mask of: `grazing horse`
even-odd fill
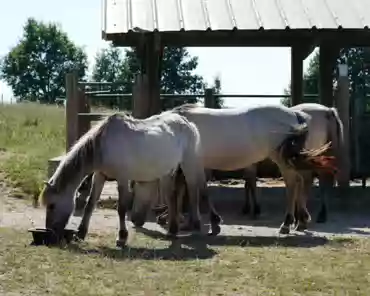
[[[128,181],[132,180],[138,183],[141,188],[149,187],[160,178],[175,174],[180,166],[186,180],[191,201],[191,227],[198,230],[200,226],[200,218],[198,204],[200,189],[205,184],[205,178],[202,160],[200,156],[201,146],[200,137],[196,126],[180,115],[167,111],[160,114],[141,120],[135,119],[128,115],[120,115],[116,114],[109,116],[93,127],[77,141],[59,165],[52,177],[47,181],[40,195],[41,202],[46,208],[46,228],[52,231],[58,241],[74,208],[74,198],[76,189],[86,175],[93,173],[93,185],[91,189],[92,201],[87,207],[78,230],[78,236],[84,239],[95,203],[101,193],[104,183],[107,178],[116,180],[118,184],[118,203],[119,227],[118,236],[116,242],[118,246],[125,246],[128,234],[125,222],[126,213],[130,199],[129,194]],[[150,206],[150,198],[133,200],[132,220],[145,221],[147,210]],[[169,235],[176,235],[178,230],[177,217],[173,202],[169,199]]]
[[[308,123],[310,122],[310,115],[298,110],[294,110],[281,105],[258,106],[228,109],[211,109],[188,104],[174,108],[173,111],[179,113],[197,126],[201,139],[204,165],[207,170],[214,169],[224,171],[238,170],[249,166],[266,158],[270,158],[277,164],[286,180],[288,201],[285,218],[280,228],[279,233],[288,234],[290,230],[290,226],[294,221],[294,211],[295,201],[297,197],[296,190],[299,186],[303,187],[303,180],[299,169],[308,168],[320,168],[325,165],[324,160],[318,156],[328,150],[328,145],[324,145],[316,151],[305,152],[303,147],[306,140]],[[167,190],[162,188],[161,195]],[[308,211],[303,205],[304,209],[309,216]]]
[[[343,125],[335,107],[327,107],[323,105],[315,103],[304,103],[291,107],[290,109],[304,112],[310,115],[311,119],[308,125],[308,134],[305,146],[306,149],[317,149],[327,142],[331,142],[331,146],[328,152],[335,157],[340,168],[342,163],[343,145]],[[253,218],[260,214],[260,207],[256,197],[256,163],[252,166],[245,168],[245,203],[242,211],[245,214],[250,212]],[[332,175],[323,171],[318,173],[319,184],[320,188],[320,209],[317,218],[317,222],[322,223],[326,222],[327,216],[327,197],[333,185]],[[308,197],[310,196],[314,174],[313,170],[301,170],[299,173],[304,177],[304,185],[301,193],[302,197],[300,200],[305,203]],[[307,217],[299,216],[300,208],[297,204],[296,218],[299,225],[297,230],[304,230],[307,226]],[[339,185],[343,179],[340,170],[337,175]]]

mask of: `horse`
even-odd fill
[[[215,170],[230,171],[244,168],[266,158],[271,158],[279,167],[286,180],[288,200],[284,222],[280,226],[279,233],[284,234],[289,234],[291,224],[295,221],[293,217],[296,197],[296,186],[303,186],[303,180],[300,174],[300,169],[318,169],[325,168],[327,159],[320,157],[329,147],[328,143],[318,149],[311,151],[306,151],[303,147],[307,137],[308,127],[311,117],[302,111],[290,109],[282,105],[261,105],[229,109],[211,109],[188,104],[173,108],[173,112],[179,113],[197,126],[201,137],[203,162],[206,170],[217,169]],[[308,210],[304,208],[308,216]],[[161,191],[166,192],[165,188]]]
[[[202,160],[200,156],[201,146],[200,137],[196,126],[180,115],[169,111],[143,119],[136,119],[126,114],[121,115],[117,114],[110,115],[93,127],[76,142],[63,159],[50,179],[46,183],[40,195],[41,204],[46,207],[46,228],[50,230],[58,242],[73,210],[75,191],[85,176],[93,172],[93,179],[91,191],[92,201],[100,196],[106,178],[117,180],[118,194],[119,229],[116,241],[117,247],[123,247],[126,243],[128,233],[125,222],[125,218],[129,201],[128,181],[132,180],[149,188],[157,180],[166,176],[174,175],[180,166],[185,177],[192,205],[190,219],[193,229],[200,229],[200,217],[198,205],[198,200],[201,186],[204,186],[205,178]],[[147,210],[150,206],[150,198],[133,200],[132,220],[145,221]],[[78,228],[78,236],[83,239],[86,234],[93,207],[93,201],[85,210],[84,216]],[[175,236],[178,230],[176,210],[170,205],[174,204],[169,199],[168,204],[170,214],[168,236]]]
[[[337,163],[341,166],[343,162],[342,156],[344,143],[343,134],[343,125],[341,120],[335,107],[327,107],[323,105],[315,103],[303,103],[292,107],[289,109],[302,111],[310,115],[311,119],[308,125],[308,136],[305,144],[305,148],[310,149],[317,149],[327,142],[331,142],[329,153],[335,156]],[[245,191],[245,202],[242,211],[243,214],[250,213],[253,219],[258,217],[260,213],[260,207],[256,197],[256,164],[244,169]],[[333,180],[332,175],[322,170],[318,175],[320,190],[320,209],[316,221],[323,224],[327,219],[327,197],[330,192],[333,185]],[[301,201],[305,203],[308,197],[310,196],[314,174],[313,170],[301,170],[299,173],[304,177],[304,183],[303,190],[301,193],[302,197]],[[296,219],[299,224],[298,230],[303,230],[307,228],[305,217],[299,217],[299,206],[296,209]],[[339,185],[344,181],[340,171],[337,173],[337,180]]]

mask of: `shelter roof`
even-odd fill
[[[370,0],[206,0],[103,0],[102,33],[103,39],[112,41],[121,46],[128,46],[137,44],[143,35],[154,33],[161,37],[162,42],[167,45],[188,46],[289,46],[293,43],[305,38],[313,38],[319,42],[325,39],[346,39],[346,43],[370,43]]]

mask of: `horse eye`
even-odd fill
[[[49,204],[47,208],[49,211],[53,211],[55,207],[55,204],[51,204],[50,205]]]

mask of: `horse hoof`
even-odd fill
[[[116,241],[116,247],[119,248],[124,248],[126,245],[126,240],[118,239]]]
[[[285,235],[289,234],[290,233],[290,229],[289,226],[282,225],[279,230],[279,233]]]
[[[87,234],[87,230],[81,229],[80,228],[75,236],[77,238],[79,238],[77,239],[81,241],[85,240],[85,238]]]
[[[221,227],[218,225],[212,225],[211,227],[211,231],[207,234],[210,236],[217,236],[221,231]]]
[[[166,224],[167,222],[165,217],[157,217],[156,220],[157,224],[161,226],[167,225]]]
[[[307,230],[307,226],[306,224],[298,223],[295,228],[295,231],[302,232],[306,230]]]
[[[79,243],[83,241],[85,241],[83,240],[85,239],[80,237],[76,234],[74,235],[72,240],[77,243]]]
[[[177,239],[177,234],[175,233],[167,232],[167,234],[165,235],[167,239],[168,239],[172,240]]]
[[[136,228],[142,228],[145,223],[144,221],[136,221],[134,222],[133,223]]]

